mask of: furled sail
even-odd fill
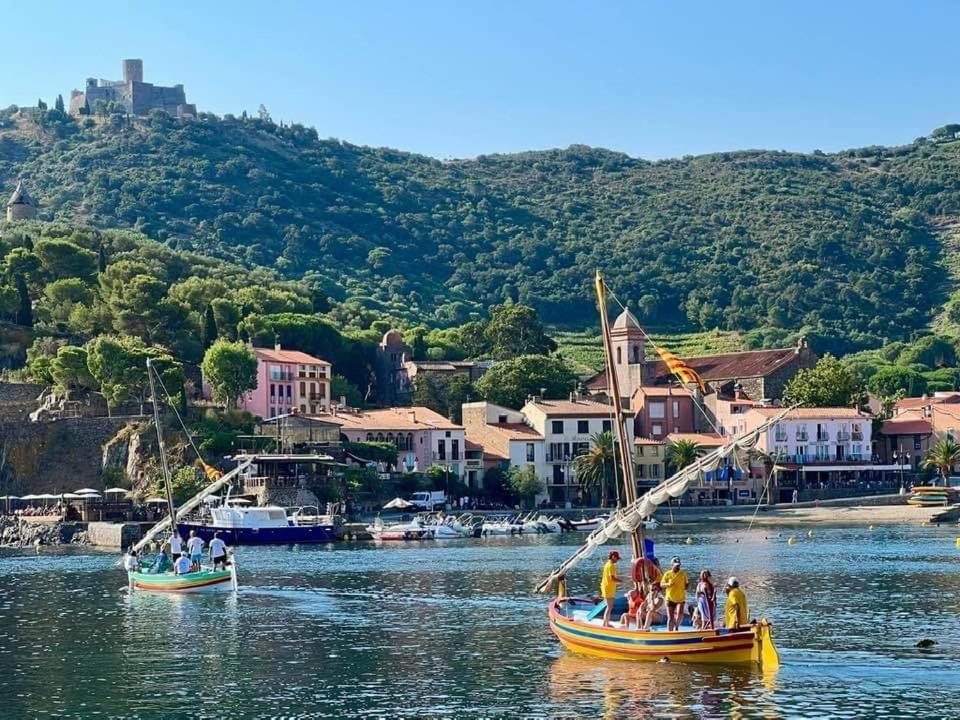
[[[543,593],[552,592],[559,578],[582,560],[592,555],[595,550],[603,544],[637,528],[644,519],[651,516],[659,506],[671,498],[681,497],[701,473],[718,469],[727,458],[754,448],[761,435],[782,420],[794,408],[786,408],[756,428],[732,439],[729,443],[704,455],[696,461],[646,493],[628,506],[618,510],[586,539],[585,544],[567,560],[552,572],[550,576],[537,587],[537,592]]]

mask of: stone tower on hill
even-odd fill
[[[144,82],[143,63],[142,59],[125,59],[122,64],[122,80],[86,79],[85,90],[72,90],[69,110],[72,115],[79,115],[86,111],[95,112],[97,103],[115,103],[121,105],[128,114],[144,116],[155,110],[159,110],[175,117],[192,117],[196,115],[196,106],[186,102],[184,86],[180,83],[171,87]]]
[[[17,185],[7,204],[6,211],[6,218],[8,222],[12,222],[22,220],[30,220],[36,218],[37,208],[36,201],[32,198],[26,190],[21,179]]]

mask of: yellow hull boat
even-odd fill
[[[655,629],[645,633],[616,627],[604,628],[600,620],[587,620],[588,615],[595,607],[595,601],[584,598],[561,597],[552,602],[548,611],[550,628],[565,647],[576,653],[609,659],[654,662],[665,660],[672,662],[730,664],[760,664],[765,671],[779,667],[779,656],[772,638],[772,626],[765,620],[738,630],[685,630],[674,632]]]

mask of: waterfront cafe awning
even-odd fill
[[[871,470],[886,471],[894,471],[903,470],[910,471],[910,465],[902,465],[892,464],[886,465],[867,463],[862,464],[828,465],[819,465],[799,466],[797,469],[802,473],[857,471],[867,471]]]

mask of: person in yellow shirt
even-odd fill
[[[600,589],[600,593],[605,602],[605,608],[603,618],[603,627],[612,627],[610,620],[615,598],[617,587],[623,581],[616,575],[616,564],[619,560],[621,555],[615,550],[609,553],[608,557],[608,561],[604,564],[601,576]]]
[[[671,562],[671,569],[664,573],[660,581],[660,586],[664,591],[667,605],[668,623],[668,631],[679,630],[683,619],[686,601],[686,592],[688,585],[688,576],[681,568],[681,562],[679,557],[674,557]]]
[[[746,597],[743,591],[740,587],[739,580],[735,577],[730,577],[727,582],[725,588],[727,596],[725,608],[725,624],[728,629],[738,629],[749,624],[749,619],[748,607]]]

